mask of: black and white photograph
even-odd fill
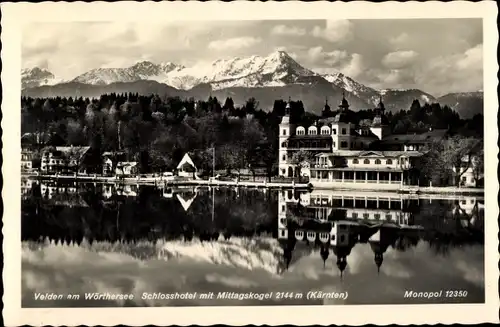
[[[166,307],[286,307],[291,311],[304,307],[386,305],[408,305],[423,308],[430,304],[487,304],[487,262],[498,245],[489,243],[485,234],[497,232],[497,203],[485,201],[488,187],[498,193],[496,147],[486,147],[485,142],[496,143],[497,127],[488,119],[497,115],[498,102],[486,107],[486,96],[495,98],[496,84],[485,86],[485,24],[482,17],[363,18],[315,17],[246,18],[165,19],[121,20],[119,11],[105,19],[28,21],[20,27],[17,106],[17,122],[4,121],[21,147],[16,176],[20,185],[18,217],[11,217],[20,227],[20,289],[19,300],[21,309]]]

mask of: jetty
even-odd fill
[[[125,177],[90,175],[53,175],[31,174],[23,173],[22,177],[40,180],[86,182],[112,184],[132,184],[137,185],[166,186],[172,187],[179,186],[217,186],[276,189],[290,188],[297,189],[320,189],[325,187],[316,187],[309,183],[300,183],[293,181],[252,181],[208,179],[191,179],[187,178],[169,179],[162,177],[143,177],[139,176],[135,177]],[[442,195],[454,196],[473,195],[484,196],[484,188],[452,187],[428,187],[404,185],[402,187],[390,191],[411,195],[425,195],[430,196],[439,194]],[[384,192],[384,190],[354,188],[344,187],[339,188],[331,187],[327,189],[346,190],[370,190]]]

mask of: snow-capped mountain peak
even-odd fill
[[[229,59],[220,59],[210,63],[199,63],[189,67],[170,72],[164,82],[169,85],[182,89],[189,89],[199,84],[210,84],[214,90],[231,87],[253,87],[282,86],[293,83],[297,83],[301,77],[310,76],[315,76],[315,73],[303,67],[298,63],[284,51],[276,51],[264,57],[256,55],[241,58],[237,57]]]
[[[30,87],[34,87],[46,85],[53,85],[61,82],[61,80],[56,78],[53,73],[46,69],[37,67],[31,68],[25,68],[21,70],[21,78],[22,88]]]

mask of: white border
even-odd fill
[[[203,3],[191,2],[137,3],[132,2],[56,3],[2,3],[2,54],[3,70],[1,75],[3,88],[3,164],[2,171],[4,182],[2,194],[4,206],[4,292],[3,302],[5,306],[3,313],[6,325],[28,324],[33,325],[108,325],[123,324],[132,325],[155,324],[196,324],[205,325],[218,323],[235,325],[250,324],[342,324],[357,325],[369,323],[378,324],[465,323],[498,322],[498,256],[497,220],[498,214],[497,145],[498,133],[496,124],[498,103],[496,74],[498,70],[496,57],[498,38],[496,22],[497,8],[495,3],[490,1],[477,3],[459,1],[444,3],[434,1],[422,3],[411,2],[403,3],[392,2],[378,3],[353,2],[349,3],[253,2],[238,1],[230,3],[214,2]],[[109,21],[111,17],[125,21],[137,21],[144,16],[148,21],[183,20],[232,20],[366,18],[374,19],[395,18],[484,18],[484,68],[485,142],[486,182],[485,203],[486,211],[485,258],[486,304],[436,305],[311,306],[291,307],[286,306],[258,307],[143,308],[55,309],[21,309],[20,210],[20,150],[20,45],[22,24],[35,21],[57,22],[68,21]]]

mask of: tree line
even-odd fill
[[[49,137],[43,141],[48,146],[77,145],[88,145],[100,154],[106,151],[124,151],[128,159],[138,161],[140,173],[173,169],[187,151],[192,154],[199,168],[207,172],[212,171],[213,153],[212,148],[216,148],[215,168],[229,171],[259,167],[265,168],[269,176],[277,169],[278,127],[287,105],[285,100],[276,100],[271,111],[263,110],[255,98],[250,98],[243,105],[237,106],[230,96],[223,101],[211,96],[206,100],[185,99],[167,96],[111,93],[96,98],[70,97],[35,98],[21,97],[22,119],[21,133],[45,133]],[[409,133],[430,128],[448,128],[453,134],[465,137],[472,136],[482,138],[482,115],[467,120],[461,119],[457,113],[448,107],[442,107],[438,104],[426,104],[422,106],[416,99],[410,108],[396,113],[387,113],[388,122],[395,133]],[[290,115],[292,123],[310,124],[320,119],[318,115],[306,111],[301,101],[291,101]],[[349,111],[353,122],[358,123],[375,118],[375,110]]]

